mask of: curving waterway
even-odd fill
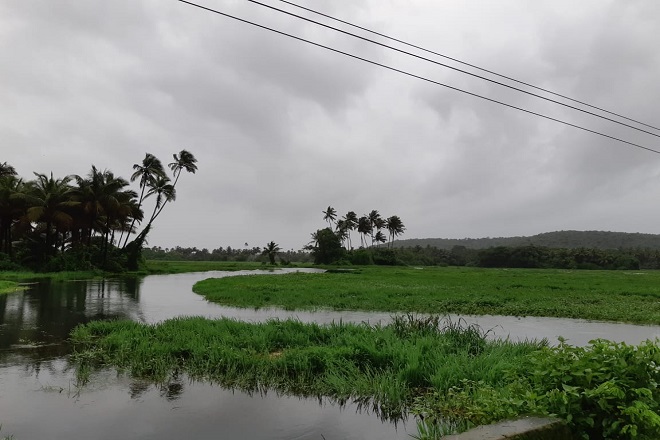
[[[69,333],[76,325],[98,319],[121,318],[151,323],[179,316],[229,317],[254,322],[275,318],[294,317],[302,321],[328,323],[333,321],[383,323],[390,319],[390,313],[320,311],[316,312],[285,311],[277,309],[238,309],[212,304],[192,292],[191,285],[204,278],[269,273],[265,271],[215,272],[147,276],[143,278],[69,281],[44,280],[28,285],[26,290],[0,296],[0,436],[13,434],[17,440],[38,439],[115,439],[120,438],[165,440],[186,438],[197,439],[408,439],[417,432],[414,423],[391,423],[351,405],[341,407],[331,402],[275,395],[251,395],[180,377],[167,384],[155,385],[118,374],[112,369],[95,373],[88,384],[81,388],[76,386],[74,367],[68,363],[69,348],[66,342]],[[463,317],[453,316],[453,320],[463,319],[491,331],[489,336],[519,339],[547,338],[552,344],[561,335],[577,346],[596,338],[634,343],[660,336],[660,326],[644,326],[550,318],[522,318],[497,316]],[[283,269],[277,273],[287,273],[298,269]]]

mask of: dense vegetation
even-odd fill
[[[544,233],[530,236],[471,238],[455,239],[431,238],[398,240],[394,242],[394,247],[432,247],[440,249],[450,250],[455,246],[460,246],[470,249],[484,249],[501,246],[508,247],[515,247],[531,245],[553,248],[586,248],[607,250],[624,248],[629,249],[642,248],[660,250],[660,235],[656,234],[632,233],[601,231],[579,231],[569,230]]]
[[[395,318],[392,324],[385,327],[342,323],[323,326],[290,320],[251,324],[226,319],[180,318],[153,325],[146,325],[128,321],[94,322],[76,328],[72,333],[79,373],[83,379],[92,367],[111,365],[130,372],[134,376],[165,382],[184,373],[195,379],[209,380],[228,387],[252,391],[276,390],[284,393],[307,396],[326,396],[341,402],[354,401],[377,411],[384,417],[399,418],[411,412],[421,416],[420,438],[438,438],[445,433],[465,430],[476,425],[527,414],[556,415],[566,420],[572,430],[585,438],[654,439],[660,435],[659,409],[660,349],[650,342],[636,346],[597,341],[588,347],[578,348],[562,344],[558,347],[545,347],[545,342],[490,341],[481,329],[431,317],[423,318],[408,315]]]
[[[427,247],[402,248],[379,251],[383,253],[389,251],[394,252],[391,257],[401,264],[429,266],[430,265],[439,265],[514,268],[546,268],[569,269],[602,269],[606,270],[625,269],[629,270],[642,269],[660,269],[660,251],[639,248],[635,249],[626,249],[608,250],[585,248],[550,248],[533,245],[526,245],[517,247],[495,247],[479,250],[456,246],[450,250]]]
[[[470,268],[391,268],[365,267],[358,270],[317,274],[292,273],[277,276],[257,275],[203,280],[194,285],[193,290],[211,301],[238,307],[281,307],[289,310],[330,308],[340,310],[370,310],[390,312],[453,313],[483,315],[544,316],[660,324],[660,271],[637,273],[618,271],[505,270]]]
[[[130,182],[108,170],[99,170],[94,165],[86,176],[72,175],[57,178],[50,174],[34,173],[35,179],[26,181],[18,176],[14,168],[6,163],[0,164],[0,270],[16,270],[22,267],[40,271],[87,270],[97,268],[111,271],[136,270],[142,249],[153,223],[167,204],[176,199],[176,186],[183,170],[194,173],[197,169],[195,156],[183,149],[169,165],[172,175],[170,179],[159,159],[148,153],[141,163],[135,164],[131,181],[139,181],[139,193],[128,188]],[[144,203],[150,198],[155,199],[149,216],[144,215]],[[138,234],[136,226],[144,221],[145,225]],[[129,242],[129,237],[136,232],[134,240]]]

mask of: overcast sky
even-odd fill
[[[342,215],[351,209],[360,215],[376,208],[383,216],[399,215],[408,229],[402,238],[450,238],[527,235],[558,230],[600,230],[660,233],[660,155],[513,110],[257,28],[172,0],[12,0],[0,2],[0,161],[13,165],[21,177],[32,179],[32,172],[85,175],[93,165],[127,178],[148,151],[169,164],[174,153],[186,148],[198,158],[199,172],[181,176],[176,202],[164,210],[149,238],[149,246],[244,247],[263,246],[272,239],[285,248],[299,249],[309,241],[311,232],[324,226],[322,211],[330,204]],[[473,64],[567,95],[660,128],[660,3],[656,0],[443,1],[431,0],[293,0],[302,5]],[[286,16],[242,0],[199,0],[200,4],[445,83],[660,150],[660,138],[570,110]],[[262,0],[274,6],[304,14],[278,0]]]

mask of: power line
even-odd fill
[[[294,3],[286,0],[278,0],[281,2],[292,6],[350,26],[414,48],[473,68],[523,85],[563,98],[580,104],[618,117],[656,130],[660,130],[660,128],[622,115],[587,103],[553,91],[522,81],[464,61],[402,40],[349,22],[318,11]]]
[[[632,146],[655,153],[660,154],[660,150],[658,150],[635,143],[572,123],[552,117],[481,95],[458,88],[418,75],[396,68],[343,51],[272,28],[213,9],[185,0],[177,0],[180,2],[247,24],[282,35],[337,53],[356,59],[408,76],[479,98],[491,102],[521,111],[530,114],[575,128]]]
[[[660,138],[660,134],[655,133],[593,112],[540,95],[514,86],[489,78],[419,55],[352,33],[287,11],[261,2],[257,0],[245,0],[251,3],[312,23],[335,31],[400,53],[432,63],[467,75],[493,83],[503,87],[533,96],[568,108],[594,116],[656,137]]]

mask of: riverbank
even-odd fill
[[[179,318],[149,325],[129,321],[93,322],[76,328],[71,335],[81,379],[96,367],[114,366],[138,378],[165,383],[183,373],[195,380],[206,380],[229,388],[257,392],[275,391],[287,395],[329,397],[339,402],[354,402],[387,418],[397,418],[412,414],[419,417],[419,439],[432,439],[496,421],[527,415],[556,415],[564,419],[572,431],[594,438],[658,438],[660,427],[656,422],[660,405],[660,391],[655,384],[660,380],[660,346],[650,341],[634,346],[598,340],[587,347],[572,347],[564,343],[552,348],[539,341],[514,342],[487,339],[485,331],[473,326],[465,326],[435,317],[417,317],[405,315],[386,326],[338,323],[324,326],[291,320],[252,324],[227,319]]]
[[[229,306],[250,308],[279,307],[290,310],[310,310],[326,308],[338,310],[361,310],[391,312],[413,312],[437,314],[498,315],[572,318],[645,324],[660,324],[660,292],[656,289],[660,282],[660,271],[583,271],[516,269],[490,269],[447,267],[404,268],[398,267],[362,267],[358,269],[317,274],[296,273],[273,277],[262,275],[209,279],[195,283],[193,290],[210,301]]]
[[[148,260],[140,271],[117,273],[99,271],[73,271],[51,272],[15,271],[0,271],[0,280],[9,281],[17,281],[42,279],[65,280],[72,280],[138,276],[157,274],[171,274],[195,272],[220,271],[259,270],[279,269],[285,267],[313,267],[310,265],[274,266],[257,262],[213,261],[176,261]]]
[[[10,281],[0,281],[0,295],[3,294],[11,293],[16,291],[18,287],[18,283]]]

